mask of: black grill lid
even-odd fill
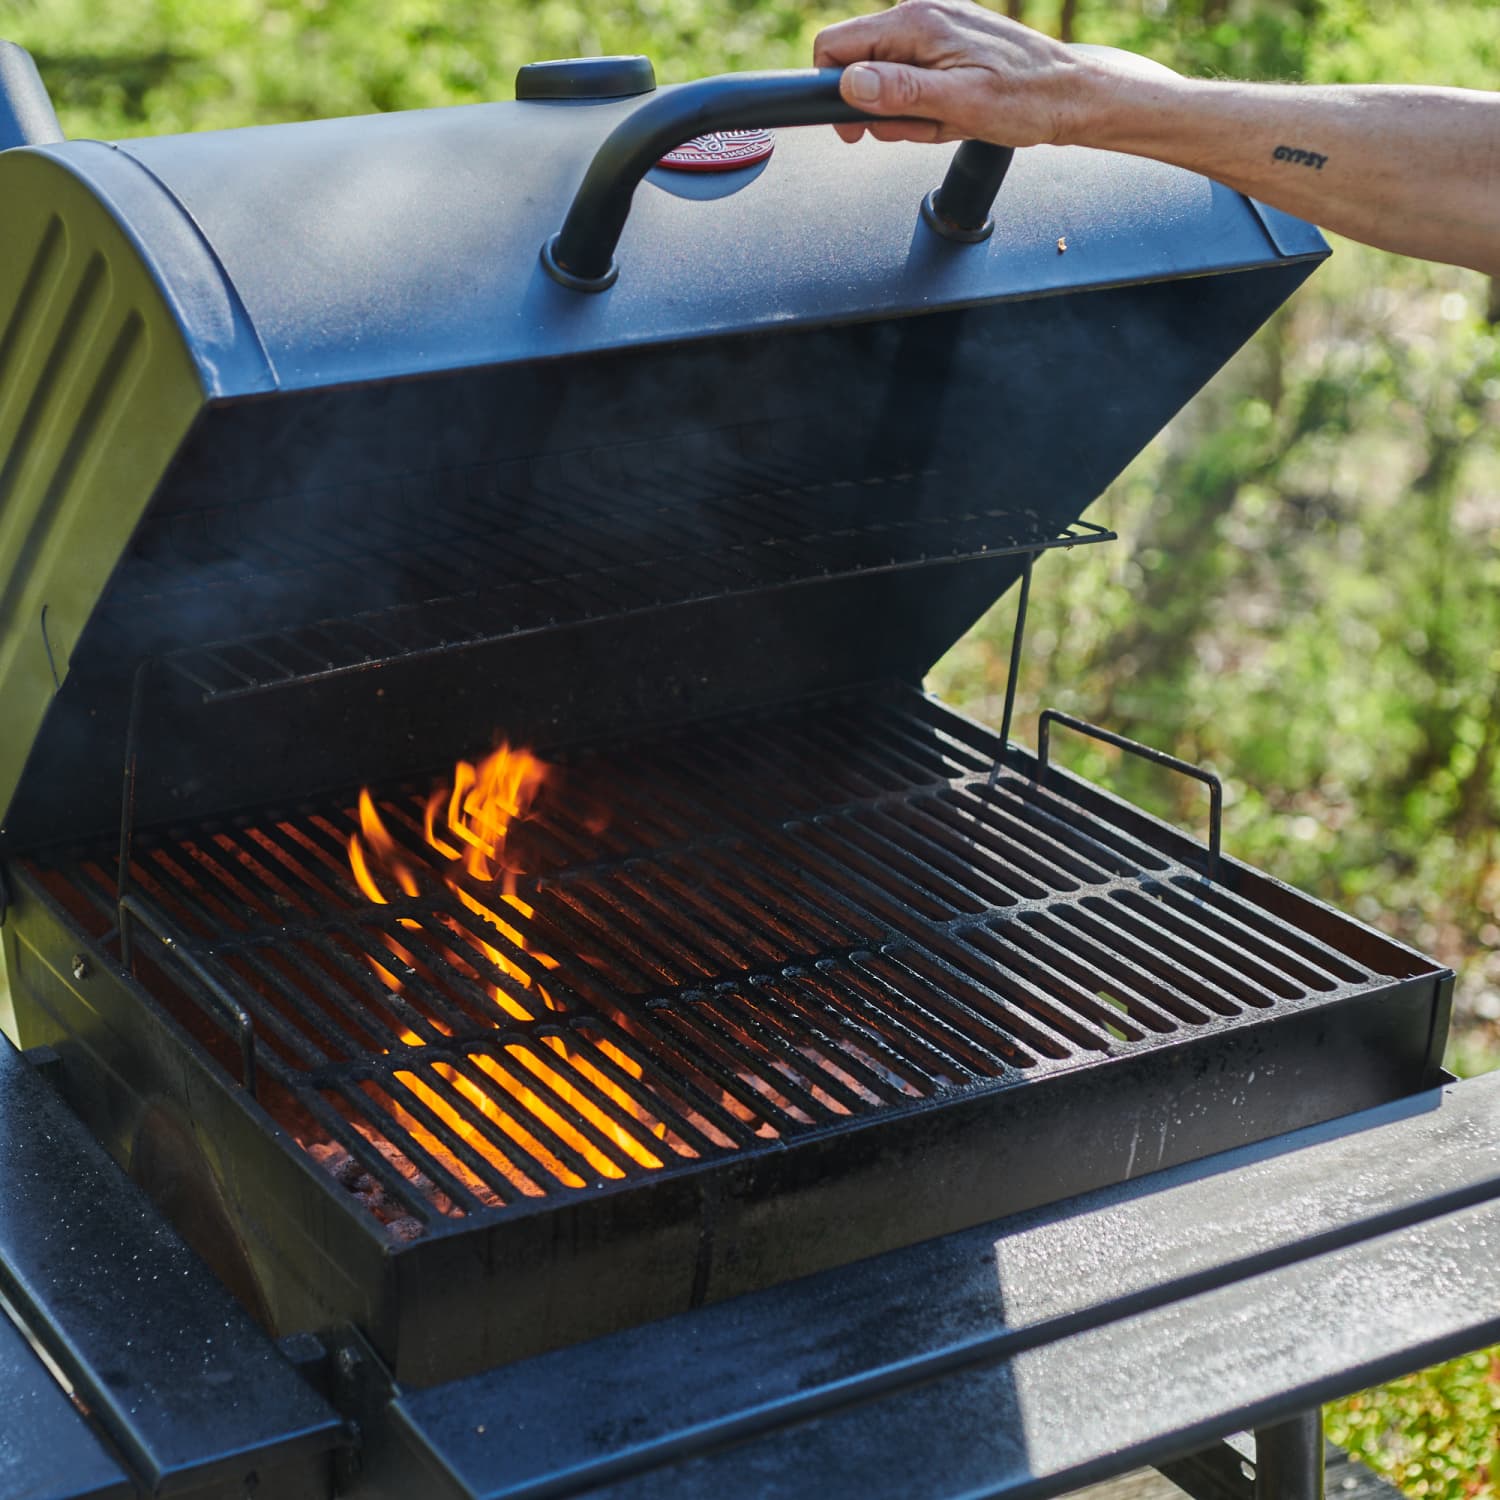
[[[841,143],[826,128],[782,131],[766,167],[710,183],[659,170],[638,193],[619,251],[621,279],[606,297],[572,294],[540,274],[538,250],[557,226],[604,135],[648,96],[607,102],[494,104],[128,142],[88,171],[102,191],[119,192],[127,215],[147,187],[135,163],[178,203],[208,241],[247,310],[277,388],[283,392],[693,339],[903,315],[984,301],[1235,269],[1324,250],[1316,231],[1299,225],[1276,246],[1254,204],[1207,179],[1153,162],[1079,149],[1038,148],[1019,153],[1003,187],[990,242],[961,248],[917,227],[919,201],[941,178],[952,148]],[[244,376],[227,376],[215,395],[240,395]]]
[[[959,246],[934,236],[917,213],[951,153],[941,148],[842,145],[828,129],[781,130],[770,161],[712,183],[656,172],[637,192],[612,291],[588,296],[553,283],[538,260],[601,139],[643,99],[493,105],[105,145],[77,143],[0,153],[0,193],[9,211],[0,257],[0,686],[8,717],[0,764],[5,842],[19,845],[101,829],[115,820],[132,683],[143,661],[160,745],[143,763],[139,815],[151,820],[411,770],[504,731],[541,742],[725,709],[877,677],[915,678],[1017,574],[1014,550],[1058,540],[1098,492],[1327,252],[1317,232],[1193,175],[1148,162],[1073,149],[1018,152],[986,243]],[[910,570],[946,562],[937,581]]]

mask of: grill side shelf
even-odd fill
[[[0,1477],[8,1494],[45,1495],[50,1500],[134,1500],[139,1493],[21,1333],[8,1319],[0,1316],[0,1396],[7,1414],[4,1454],[0,1461]]]
[[[0,1219],[0,1288],[74,1385],[91,1414],[149,1494],[218,1482],[234,1488],[261,1483],[281,1493],[314,1493],[342,1436],[342,1423],[104,1152],[84,1127],[4,1037],[0,1037],[0,1130],[7,1166],[7,1187]]]

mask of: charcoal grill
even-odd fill
[[[15,730],[0,747],[7,955],[21,1042],[43,1049],[69,1103],[270,1333],[343,1330],[345,1359],[406,1386],[433,1386],[1417,1093],[1439,1079],[1451,975],[1429,960],[1224,855],[1215,778],[1155,754],[1213,792],[1206,846],[1049,764],[1049,733],[1102,730],[1047,714],[1037,752],[967,721],[920,691],[927,667],[1003,591],[1019,588],[1012,687],[1036,558],[1109,539],[1086,505],[1327,253],[1316,231],[1187,173],[1091,152],[961,147],[938,186],[941,153],[782,129],[771,157],[705,190],[650,163],[701,130],[848,119],[833,74],[753,75],[655,91],[641,66],[593,61],[525,74],[517,103],[126,143],[56,142],[22,109],[0,171],[9,218],[0,256],[0,548],[5,558],[0,683]],[[507,844],[508,883],[460,872],[422,833],[431,788],[501,738],[537,749],[554,771]],[[349,858],[361,788],[399,850],[403,879],[363,895]]]

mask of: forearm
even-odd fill
[[[1151,157],[1195,170],[1339,233],[1394,251],[1461,264],[1500,275],[1500,95],[1452,89],[1369,86],[1291,86],[1202,81],[1104,69],[1087,86],[1098,102],[1079,112],[1075,142]]]
[[[1197,171],[1340,233],[1400,252],[1462,264],[1500,276],[1500,94],[1451,89],[1366,86],[1287,86],[1189,80],[1127,55],[1075,50],[966,0],[910,0],[887,11],[830,26],[816,40],[816,61],[844,68],[844,97],[877,118],[870,124],[837,127],[851,141],[867,129],[880,139],[944,141],[974,137],[1005,145],[1079,144],[1146,156]]]

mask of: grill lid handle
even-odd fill
[[[626,222],[637,185],[661,157],[690,139],[715,131],[855,122],[876,118],[845,102],[839,91],[841,68],[726,74],[689,83],[658,95],[622,120],[599,147],[577,191],[562,226],[541,248],[542,264],[555,281],[577,291],[603,291],[613,285],[619,272],[613,255]],[[970,141],[959,147],[943,183],[923,202],[923,217],[934,230],[950,239],[969,242],[985,239],[993,227],[988,212],[1013,155],[1012,149]]]
[[[995,226],[990,211],[1013,159],[1015,148],[969,139],[960,145],[941,184],[924,198],[921,209],[923,219],[936,234],[961,243],[977,243],[988,238]]]

